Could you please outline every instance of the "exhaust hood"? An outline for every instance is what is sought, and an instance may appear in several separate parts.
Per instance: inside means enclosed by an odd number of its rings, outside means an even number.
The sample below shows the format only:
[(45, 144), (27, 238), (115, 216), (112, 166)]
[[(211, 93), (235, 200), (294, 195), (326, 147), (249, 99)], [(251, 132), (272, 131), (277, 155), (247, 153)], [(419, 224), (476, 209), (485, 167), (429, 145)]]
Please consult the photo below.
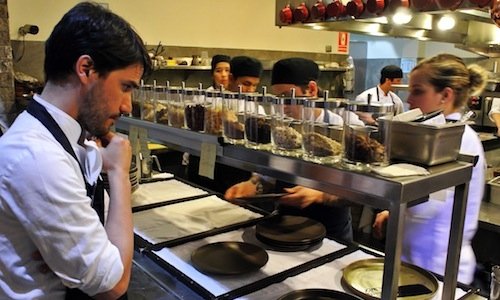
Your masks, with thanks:
[[(489, 8), (480, 8), (469, 2), (479, 0), (455, 0), (460, 4), (456, 10), (440, 10), (418, 11), (413, 7), (408, 7), (412, 16), (411, 21), (405, 24), (395, 24), (392, 20), (392, 14), (385, 4), (385, 9), (377, 14), (369, 13), (365, 7), (362, 13), (356, 18), (345, 14), (338, 17), (330, 17), (330, 4), (349, 6), (348, 0), (276, 0), (276, 9), (275, 26), (289, 26), (307, 28), (319, 30), (342, 31), (366, 35), (398, 37), (417, 39), (423, 41), (433, 41), (450, 43), (463, 50), (468, 50), (480, 55), (496, 58), (500, 56), (500, 28), (495, 25), (490, 16)], [(456, 25), (451, 29), (444, 31), (438, 29), (438, 22), (444, 14), (453, 17)], [(387, 4), (390, 0), (373, 0)], [(366, 7), (362, 0), (350, 0), (360, 3)], [(391, 0), (400, 3), (405, 3), (401, 0)], [(430, 3), (434, 3), (434, 0), (426, 0)]]

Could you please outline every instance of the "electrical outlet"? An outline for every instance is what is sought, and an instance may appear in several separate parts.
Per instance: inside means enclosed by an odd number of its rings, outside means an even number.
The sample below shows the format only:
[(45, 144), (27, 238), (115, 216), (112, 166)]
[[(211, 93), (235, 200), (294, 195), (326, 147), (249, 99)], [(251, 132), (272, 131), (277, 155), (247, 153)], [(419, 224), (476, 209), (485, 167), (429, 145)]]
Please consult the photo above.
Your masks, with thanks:
[(328, 53), (332, 52), (332, 46), (330, 45), (326, 45), (325, 47), (325, 51)]

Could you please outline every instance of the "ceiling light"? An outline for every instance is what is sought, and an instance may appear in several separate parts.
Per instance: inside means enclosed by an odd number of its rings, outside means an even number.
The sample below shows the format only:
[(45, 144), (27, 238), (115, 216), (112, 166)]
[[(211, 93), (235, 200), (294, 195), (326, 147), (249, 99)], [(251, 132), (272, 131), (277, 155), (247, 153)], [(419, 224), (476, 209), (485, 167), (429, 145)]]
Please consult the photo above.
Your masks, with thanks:
[(409, 23), (411, 21), (412, 17), (411, 11), (410, 10), (406, 8), (401, 7), (397, 9), (392, 17), (392, 21), (396, 24), (400, 25)]
[(452, 29), (455, 26), (456, 22), (454, 18), (452, 16), (448, 15), (443, 15), (437, 23), (438, 29), (444, 31)]

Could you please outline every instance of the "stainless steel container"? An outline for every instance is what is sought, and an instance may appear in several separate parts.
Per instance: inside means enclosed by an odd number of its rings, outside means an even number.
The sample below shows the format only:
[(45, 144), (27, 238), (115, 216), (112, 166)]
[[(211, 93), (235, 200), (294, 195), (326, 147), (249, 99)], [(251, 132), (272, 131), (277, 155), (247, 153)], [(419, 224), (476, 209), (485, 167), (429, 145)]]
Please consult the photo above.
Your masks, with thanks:
[(391, 160), (400, 160), (424, 165), (431, 166), (456, 160), (459, 152), (462, 136), (465, 126), (463, 123), (449, 123), (438, 125), (430, 125), (413, 122), (408, 122), (392, 121), (391, 132)]
[(488, 184), (490, 188), (490, 197), (489, 202), (492, 203), (500, 205), (500, 176), (498, 176), (488, 181)]

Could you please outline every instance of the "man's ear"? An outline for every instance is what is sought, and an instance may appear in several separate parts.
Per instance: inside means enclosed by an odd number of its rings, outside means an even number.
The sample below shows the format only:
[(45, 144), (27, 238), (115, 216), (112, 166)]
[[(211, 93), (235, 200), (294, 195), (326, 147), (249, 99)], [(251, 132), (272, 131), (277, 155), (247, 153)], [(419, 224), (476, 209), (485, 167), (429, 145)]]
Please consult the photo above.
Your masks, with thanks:
[(88, 78), (90, 75), (90, 73), (93, 69), (93, 62), (92, 58), (88, 55), (83, 55), (78, 58), (78, 59), (76, 63), (76, 72), (79, 78)]
[(308, 96), (313, 97), (317, 97), (318, 95), (318, 87), (316, 82), (311, 80), (308, 84)]

